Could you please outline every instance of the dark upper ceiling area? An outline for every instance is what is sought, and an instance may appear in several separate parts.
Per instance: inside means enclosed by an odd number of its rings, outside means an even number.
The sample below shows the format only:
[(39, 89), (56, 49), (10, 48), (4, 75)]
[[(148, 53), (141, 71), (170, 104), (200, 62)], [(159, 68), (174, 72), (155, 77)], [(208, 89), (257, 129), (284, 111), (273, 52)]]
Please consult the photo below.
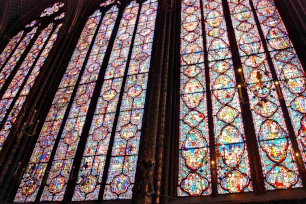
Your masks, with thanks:
[(19, 18), (25, 14), (28, 11), (34, 7), (37, 6), (37, 2), (41, 3), (49, 0), (1, 0), (0, 6), (0, 15), (4, 13), (5, 5), (5, 4), (9, 3), (10, 4), (8, 9), (10, 10), (10, 17), (4, 19), (7, 21), (8, 25), (10, 25), (15, 22), (19, 20)]

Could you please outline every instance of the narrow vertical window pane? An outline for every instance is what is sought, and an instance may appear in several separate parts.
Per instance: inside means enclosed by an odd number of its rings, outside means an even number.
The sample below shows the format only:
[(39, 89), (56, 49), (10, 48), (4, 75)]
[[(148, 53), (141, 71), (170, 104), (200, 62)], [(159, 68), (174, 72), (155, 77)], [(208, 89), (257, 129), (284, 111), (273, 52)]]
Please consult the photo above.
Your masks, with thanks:
[(177, 192), (179, 196), (187, 196), (206, 195), (211, 194), (211, 181), (210, 164), (209, 137), (207, 111), (206, 84), (205, 76), (204, 55), (203, 30), (201, 22), (202, 17), (201, 15), (200, 0), (181, 0), (181, 45), (180, 52), (181, 56), (180, 81), (180, 128), (179, 151), (179, 166), (178, 185)]
[(218, 194), (246, 192), (252, 191), (252, 187), (246, 142), (244, 127), (242, 117), (238, 92), (236, 86), (235, 73), (231, 57), (231, 52), (229, 44), (226, 25), (223, 12), (222, 0), (203, 0), (207, 44), (210, 73), (210, 85), (212, 92), (213, 120), (214, 124), (214, 132), (216, 149), (218, 182)]
[[(79, 84), (75, 86), (76, 94), (73, 99), (71, 108), (69, 111), (68, 117), (63, 128), (63, 132), (59, 135), (60, 139), (55, 155), (50, 172), (48, 176), (47, 182), (40, 200), (43, 201), (59, 201), (63, 200), (64, 195), (71, 171), (71, 170), (75, 155), (80, 139), (84, 125), (94, 89), (100, 70), (100, 68), (104, 58), (104, 53), (97, 53), (98, 43), (99, 38), (92, 39), (92, 36), (88, 42), (90, 47), (90, 43), (93, 39), (96, 46), (95, 46), (90, 50), (89, 57), (82, 75), (80, 75)], [(98, 23), (102, 17), (102, 24), (110, 20), (100, 16), (104, 15), (100, 13), (96, 18)], [(107, 14), (115, 12), (115, 17), (117, 13), (117, 9), (110, 9)], [(99, 30), (97, 24), (94, 24), (96, 29), (101, 33), (104, 28), (100, 27), (101, 30)], [(108, 41), (109, 40), (111, 34), (109, 31), (105, 37)], [(109, 41), (103, 43), (107, 47)], [(92, 33), (94, 37), (96, 31)]]
[[(54, 28), (54, 24), (51, 23), (48, 27), (43, 30), (36, 40), (33, 46), (9, 85), (2, 98), (0, 101), (0, 104), (4, 104), (8, 109), (12, 108), (9, 113), (7, 111), (3, 112), (0, 116), (0, 122), (4, 123), (4, 126), (0, 132), (0, 136), (3, 141), (1, 144), (2, 147), (4, 141), (8, 136), (13, 125), (24, 103), (27, 96), (37, 77), (42, 66), (44, 61), (42, 58), (48, 56), (49, 52), (53, 45), (54, 40), (47, 41)], [(52, 37), (56, 39), (58, 30), (60, 27), (59, 25)], [(6, 114), (9, 114), (6, 120), (7, 121), (3, 121)]]
[(132, 199), (132, 188), (134, 187), (137, 164), (141, 134), (144, 110), (150, 65), (153, 40), (158, 4), (157, 0), (149, 0), (143, 3), (142, 3), (132, 53), (127, 75), (120, 112), (113, 145), (112, 150), (109, 170), (104, 193), (104, 199), (108, 200), (113, 199)]
[[(37, 194), (42, 182), (50, 157), (52, 151), (69, 102), (75, 85), (84, 62), (87, 53), (89, 49), (89, 46), (101, 17), (99, 11), (89, 18), (82, 33), (68, 66), (52, 104), (45, 122), (43, 126), (29, 163), (27, 167), (15, 198), (15, 202), (35, 202)], [(50, 190), (55, 193), (63, 191), (64, 181), (61, 177), (58, 181), (60, 185)], [(60, 173), (62, 169), (68, 171), (72, 165), (69, 163), (64, 166), (57, 166), (57, 172)], [(54, 196), (50, 195), (50, 200), (52, 200)]]
[[(25, 51), (27, 47), (37, 31), (37, 27), (33, 27), (31, 31), (26, 34), (26, 35), (19, 44), (17, 48), (6, 64), (1, 68), (0, 77), (0, 89), (2, 88), (6, 80), (10, 75), (14, 69), (21, 56)], [(0, 109), (2, 109), (6, 107), (2, 104), (0, 104)]]
[(288, 33), (276, 8), (273, 0), (253, 0), (261, 27), (263, 31), (265, 39), (266, 39), (278, 78), (289, 112), (299, 146), (304, 162), (306, 162), (306, 142), (305, 144), (306, 136), (306, 75), (300, 61), (299, 60), (295, 50), (288, 36)]
[(268, 190), (293, 188), (302, 186), (301, 179), (298, 172), (297, 165), (295, 161), (294, 154), (282, 111), (280, 105), (279, 99), (267, 61), (266, 55), (264, 52), (262, 43), (259, 35), (249, 1), (245, 0), (238, 1), (234, 0), (228, 0), (229, 5), (234, 28), (240, 54), (243, 65), (243, 71), (250, 102), (253, 119), (258, 143), (266, 189)]
[[(77, 183), (72, 201), (94, 200), (98, 199), (101, 182), (103, 174), (103, 169), (105, 157), (98, 156), (96, 157), (92, 155), (98, 151), (107, 148), (108, 144), (104, 144), (101, 140), (101, 145), (99, 149), (95, 145), (99, 144), (100, 140), (105, 139), (106, 135), (107, 128), (103, 128), (103, 127), (95, 129), (95, 125), (92, 126), (85, 150), (83, 159), (78, 177)], [(117, 18), (118, 12), (117, 7), (112, 7), (112, 9), (107, 12), (103, 18), (92, 52), (92, 56), (89, 60), (92, 66), (96, 66), (100, 69), (102, 64), (105, 53)], [(103, 115), (99, 115), (94, 118), (93, 124), (104, 120)], [(109, 116), (111, 117), (106, 117), (107, 124), (112, 125), (113, 121), (113, 117)], [(113, 96), (110, 93), (108, 96), (109, 97)], [(123, 40), (118, 42), (124, 42)]]
[[(61, 26), (55, 12), (65, 5), (62, 3), (57, 3), (51, 6), (57, 10), (53, 12), (49, 11), (50, 15), (54, 15), (56, 17), (49, 17), (51, 22), (45, 26), (45, 23), (41, 23), (42, 19), (40, 18), (26, 25), (24, 30), (14, 37), (0, 56), (0, 87), (1, 91), (0, 106), (0, 121), (1, 125), (0, 134), (0, 152), (14, 124), (18, 117), (19, 113), (23, 106), (31, 89), (34, 84), (47, 57), (54, 44)], [(28, 49), (29, 49), (28, 53), (23, 53)], [(3, 87), (6, 83), (7, 87)]]
[(24, 31), (21, 31), (11, 39), (8, 44), (3, 51), (0, 56), (0, 68), (2, 68), (2, 66), (3, 66), (5, 62), (8, 58), (13, 52), (13, 51), (16, 47), (22, 38), (23, 36)]

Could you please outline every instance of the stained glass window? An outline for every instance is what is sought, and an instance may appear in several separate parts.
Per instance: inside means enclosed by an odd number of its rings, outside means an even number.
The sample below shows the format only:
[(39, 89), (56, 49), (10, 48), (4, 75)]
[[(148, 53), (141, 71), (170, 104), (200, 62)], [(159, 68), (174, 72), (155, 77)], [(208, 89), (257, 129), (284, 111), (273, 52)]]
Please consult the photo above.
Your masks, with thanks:
[[(232, 0), (229, 0), (230, 11), (234, 26), (239, 49), (243, 65), (244, 78), (246, 79), (246, 85), (248, 92), (259, 149), (266, 189), (270, 190), (277, 189), (285, 189), (295, 187), (301, 187), (302, 185), (295, 160), (294, 152), (285, 121), (284, 115), (280, 106), (279, 96), (277, 92), (277, 86), (274, 82), (271, 71), (267, 61), (267, 56), (264, 49), (249, 1), (241, 1), (238, 3)], [(276, 40), (272, 38), (271, 40)]]
[(306, 129), (306, 85), (306, 76), (303, 68), (299, 60), (291, 42), (288, 36), (288, 33), (276, 8), (272, 0), (261, 1), (259, 0), (254, 0), (253, 2), (256, 9), (256, 12), (264, 34), (277, 76), (279, 82), (286, 102), (294, 129), (303, 158), (306, 162), (306, 147), (305, 143)]
[[(140, 4), (133, 0), (125, 6), (110, 0), (101, 4), (101, 8), (89, 17), (62, 79), (44, 124), (15, 198), (16, 202), (29, 202), (37, 200), (44, 201), (62, 201), (64, 197), (73, 169), (76, 153), (80, 145), (80, 140), (85, 137), (86, 144), (80, 166), (72, 200), (74, 201), (97, 200), (101, 197), (106, 200), (115, 199), (132, 199), (132, 188), (135, 182), (136, 167), (142, 124), (151, 57), (154, 30), (158, 4), (156, 0), (149, 0)], [(97, 100), (91, 100), (96, 92), (100, 93)], [(93, 115), (89, 110), (90, 106), (96, 107)], [(89, 127), (89, 133), (84, 133), (86, 123)], [(107, 179), (106, 186), (101, 184)], [(42, 195), (37, 194), (42, 188)], [(111, 156), (107, 154), (112, 150)], [(105, 57), (109, 51), (109, 57)], [(44, 176), (47, 180), (43, 182)]]
[(178, 196), (190, 196), (211, 194), (210, 152), (209, 147), (208, 122), (207, 112), (206, 81), (205, 77), (204, 56), (203, 28), (201, 23), (202, 13), (201, 4), (199, 0), (192, 1), (187, 0), (182, 1), (181, 22), (181, 91), (180, 114), (180, 131), (179, 154), (179, 167)]
[[(180, 165), (178, 195), (183, 196), (190, 196), (211, 194), (211, 181), (210, 168), (216, 165), (218, 181), (218, 193), (222, 194), (252, 191), (252, 188), (244, 128), (242, 120), (240, 104), (233, 65), (231, 52), (227, 35), (227, 30), (223, 13), (223, 6), (221, 0), (208, 1), (208, 0), (201, 1), (182, 1), (181, 54), (181, 111), (180, 116), (181, 120), (180, 127)], [(207, 109), (207, 91), (211, 92), (215, 143), (216, 161), (212, 161), (211, 166), (209, 152), (210, 148)], [(209, 77), (206, 76), (204, 60), (208, 61)], [(209, 90), (206, 90), (206, 80), (209, 79)], [(208, 50), (204, 49), (204, 41)], [(205, 59), (205, 52), (207, 52), (207, 58)]]
[(144, 110), (150, 65), (156, 16), (157, 14), (158, 0), (150, 0), (143, 3), (140, 8), (139, 18), (134, 41), (134, 46), (132, 50), (131, 59), (127, 72), (127, 76), (119, 115), (118, 123), (116, 129), (113, 147), (112, 148), (110, 163), (104, 194), (104, 199), (108, 200), (113, 199), (132, 199), (132, 189), (135, 182), (135, 178), (139, 148), (140, 139), (142, 135), (142, 122), (144, 114)]
[[(294, 149), (289, 131), (290, 122), (294, 128), (294, 133), (304, 160), (306, 161), (305, 146), (306, 126), (305, 73), (291, 42), (284, 24), (272, 0), (227, 0), (227, 2), (220, 0), (181, 0), (181, 23), (180, 118), (179, 155), (178, 196), (187, 196), (208, 195), (212, 193), (212, 182), (217, 183), (217, 194), (233, 193), (253, 191), (253, 189), (247, 143), (247, 139), (253, 135), (244, 132), (245, 124), (254, 126), (263, 173), (264, 184), (267, 190), (302, 187), (301, 180), (296, 159), (299, 155)], [(239, 52), (237, 56), (242, 63), (242, 68), (234, 66), (227, 28), (229, 22), (234, 29), (233, 36), (236, 40)], [(250, 106), (253, 122), (243, 120), (242, 106)], [(284, 97), (291, 121), (287, 119), (281, 101)], [(242, 91), (243, 85), (246, 89), (249, 103), (244, 100)], [(224, 6), (229, 7), (228, 20), (224, 14)], [(208, 107), (212, 107), (212, 113), (210, 117)], [(216, 179), (212, 178), (216, 167)], [(244, 83), (238, 85), (236, 78)], [(212, 149), (216, 160), (212, 160)], [(214, 138), (213, 146), (210, 138)], [(208, 102), (207, 97), (212, 97)]]
[[(1, 124), (0, 135), (0, 150), (2, 149), (3, 145), (11, 130), (21, 109), (43, 66), (57, 38), (59, 30), (62, 26), (61, 22), (63, 18), (57, 19), (59, 13), (56, 13), (65, 5), (62, 3), (57, 3), (52, 6), (53, 11), (46, 9), (41, 15), (41, 18), (33, 21), (24, 27), (25, 29), (12, 38), (0, 56), (0, 87), (1, 91), (0, 98), (0, 120)], [(47, 11), (48, 10), (48, 15), (53, 17), (53, 21), (49, 24), (42, 23), (44, 15)], [(25, 53), (26, 49), (30, 49), (28, 53)]]
[(233, 66), (231, 51), (228, 38), (226, 25), (223, 10), (222, 0), (209, 1), (205, 0), (203, 1), (207, 48), (210, 73), (210, 83), (212, 99), (215, 145), (217, 160), (216, 160), (218, 180), (218, 193), (222, 194), (227, 193), (235, 193), (252, 191), (252, 187), (246, 141), (237, 86), (236, 87), (235, 70)]

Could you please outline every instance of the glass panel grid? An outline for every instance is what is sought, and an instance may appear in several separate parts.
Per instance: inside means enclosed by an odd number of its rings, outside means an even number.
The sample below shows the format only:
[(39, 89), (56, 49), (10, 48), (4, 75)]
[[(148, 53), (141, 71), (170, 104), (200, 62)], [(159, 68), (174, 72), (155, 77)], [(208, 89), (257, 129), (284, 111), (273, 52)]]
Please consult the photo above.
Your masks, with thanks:
[(262, 166), (265, 185), (267, 190), (293, 188), (302, 186), (301, 179), (299, 175), (291, 142), (289, 138), (289, 134), (286, 128), (285, 120), (281, 109), (279, 99), (269, 66), (267, 64), (266, 54), (263, 54), (263, 46), (261, 41), (259, 35), (249, 1), (243, 0), (238, 2), (234, 0), (228, 0), (229, 5), (239, 50), (243, 67), (243, 71), (246, 82), (246, 87), (248, 91), (251, 109), (258, 143)]
[(110, 164), (108, 171), (108, 175), (104, 192), (104, 200), (123, 199), (132, 199), (132, 189), (134, 186), (137, 163), (142, 126), (148, 79), (153, 41), (158, 4), (157, 0), (150, 0), (143, 3), (141, 7), (131, 58), (128, 70), (128, 74), (125, 85), (122, 102), (120, 109), (119, 117), (112, 149)]
[(288, 38), (288, 33), (281, 18), (279, 13), (276, 8), (273, 0), (253, 0), (256, 11), (262, 30), (270, 51), (270, 53), (274, 66), (290, 116), (298, 143), (304, 162), (306, 162), (306, 145), (305, 141), (306, 135), (306, 75), (291, 42)]
[[(76, 47), (67, 69), (61, 82), (60, 87), (57, 92), (53, 101), (47, 117), (39, 136), (38, 140), (31, 157), (16, 195), (15, 202), (35, 202), (37, 194), (42, 182), (54, 145), (59, 130), (73, 91), (73, 87), (76, 82), (88, 51), (89, 45), (96, 29), (96, 27), (101, 17), (100, 17), (99, 13), (94, 13), (87, 22)], [(62, 185), (53, 186), (52, 192), (60, 194), (59, 187), (61, 187), (65, 184), (62, 176), (56, 181)], [(62, 169), (66, 170), (71, 168), (71, 163), (67, 162), (62, 165), (60, 164), (56, 165), (57, 172), (60, 173)], [(50, 199), (53, 199), (52, 195)]]
[(179, 166), (178, 185), (177, 190), (178, 196), (188, 196), (207, 195), (211, 194), (211, 183), (209, 142), (207, 110), (206, 86), (204, 60), (204, 47), (201, 20), (201, 15), (200, 0), (193, 1), (183, 0), (181, 4), (181, 52), (180, 97), (180, 128), (179, 151)]

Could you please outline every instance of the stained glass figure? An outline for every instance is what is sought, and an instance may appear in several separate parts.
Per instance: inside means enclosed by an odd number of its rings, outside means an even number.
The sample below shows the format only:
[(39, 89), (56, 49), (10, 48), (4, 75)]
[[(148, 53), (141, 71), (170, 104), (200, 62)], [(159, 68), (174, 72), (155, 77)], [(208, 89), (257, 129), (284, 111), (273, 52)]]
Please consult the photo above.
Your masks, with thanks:
[[(251, 8), (250, 1), (246, 0), (228, 0), (229, 6), (242, 63), (243, 63), (243, 72), (246, 83), (246, 87), (248, 91), (250, 103), (259, 149), (265, 185), (267, 190), (280, 189), (285, 189), (297, 187), (301, 187), (302, 185), (291, 142), (283, 114), (280, 104), (279, 99), (269, 66), (268, 67), (267, 59), (254, 18)], [(286, 38), (273, 38), (271, 40), (271, 45), (284, 47), (286, 42)], [(262, 23), (268, 25), (278, 24), (276, 19), (273, 17)], [(264, 5), (271, 5), (271, 1), (262, 1), (258, 8)], [(258, 10), (258, 12), (265, 13), (264, 11), (268, 11), (268, 16), (270, 7), (266, 7), (262, 10)], [(281, 41), (280, 44), (275, 43)]]
[[(0, 96), (0, 121), (1, 125), (0, 134), (0, 150), (1, 150), (5, 141), (9, 134), (26, 99), (38, 76), (45, 61), (57, 38), (59, 30), (61, 27), (60, 19), (53, 22), (48, 25), (40, 31), (39, 30), (39, 23), (41, 19), (38, 19), (25, 26), (25, 30), (17, 34), (9, 43), (3, 52), (0, 57), (0, 89), (4, 92)], [(28, 47), (31, 41), (34, 44), (23, 60), (22, 56)], [(7, 88), (4, 90), (3, 86), (7, 83)], [(22, 58), (22, 61), (20, 67), (18, 63)], [(52, 7), (57, 7), (56, 4)], [(57, 13), (51, 13), (55, 15)]]

